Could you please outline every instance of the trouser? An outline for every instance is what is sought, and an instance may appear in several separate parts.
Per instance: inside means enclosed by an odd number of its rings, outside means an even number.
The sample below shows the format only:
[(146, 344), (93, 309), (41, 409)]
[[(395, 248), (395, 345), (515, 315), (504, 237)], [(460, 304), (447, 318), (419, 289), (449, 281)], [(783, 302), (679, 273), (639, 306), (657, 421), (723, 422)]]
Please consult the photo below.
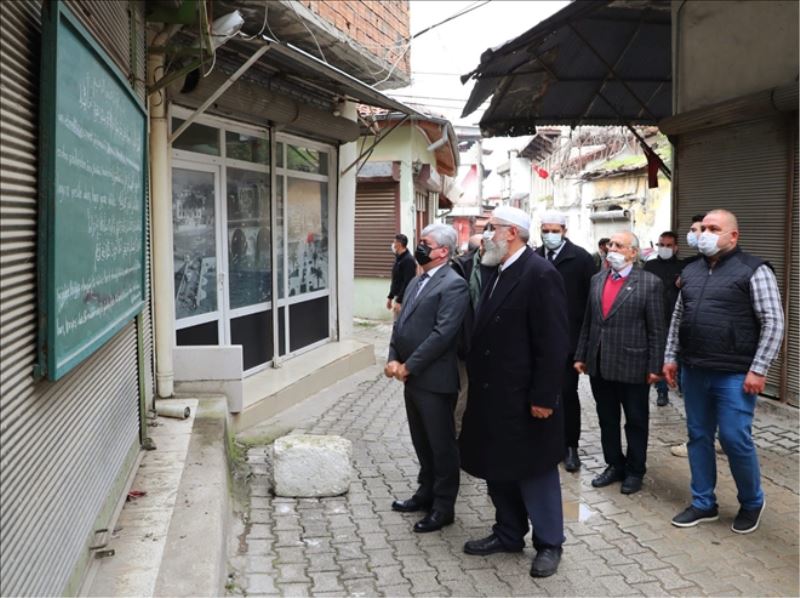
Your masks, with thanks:
[(742, 509), (757, 509), (763, 504), (764, 496), (761, 486), (759, 463), (752, 437), (752, 424), (757, 396), (745, 393), (743, 386), (746, 373), (731, 373), (684, 366), (681, 371), (688, 430), (688, 455), (691, 472), (692, 505), (699, 509), (708, 510), (716, 505), (715, 487), (716, 475), (715, 432), (719, 427), (719, 440), (728, 459), (730, 470), (736, 484), (738, 493), (737, 497)]
[(569, 357), (565, 373), (562, 390), (562, 394), (564, 409), (565, 443), (565, 447), (578, 447), (579, 443), (581, 428), (581, 421), (580, 402), (578, 392), (579, 373), (574, 369), (574, 361), (573, 356)]
[(406, 386), (404, 395), (408, 422), (413, 445), (420, 465), (418, 480), (419, 486), (415, 496), (423, 502), (433, 501), (433, 509), (452, 515), (459, 486), (460, 476), (460, 463), (454, 425), (454, 409), (457, 397), (456, 393), (441, 394), (415, 389), (410, 389)]
[(533, 545), (536, 550), (547, 547), (559, 547), (565, 542), (559, 469), (555, 467), (542, 474), (520, 481), (508, 481), (500, 482), (487, 480), (487, 488), (496, 511), (496, 522), (493, 527), (493, 532), (507, 548), (514, 550), (524, 547), (524, 538), (529, 528), (529, 520), (533, 531)]
[[(630, 476), (643, 477), (646, 471), (646, 458), (648, 439), (649, 415), (649, 393), (650, 385), (646, 383), (638, 384), (626, 383), (606, 380), (598, 375), (589, 378), (596, 406), (601, 432), (601, 441), (605, 462)], [(621, 421), (621, 408), (625, 415), (625, 432), (627, 444), (627, 455), (622, 452), (620, 425)]]

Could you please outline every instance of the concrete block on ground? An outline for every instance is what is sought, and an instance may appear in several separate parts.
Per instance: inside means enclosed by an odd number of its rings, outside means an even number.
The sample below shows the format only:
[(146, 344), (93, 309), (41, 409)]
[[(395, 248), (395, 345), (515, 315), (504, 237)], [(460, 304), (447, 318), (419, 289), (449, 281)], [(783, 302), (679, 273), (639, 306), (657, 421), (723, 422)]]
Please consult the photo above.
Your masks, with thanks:
[(276, 495), (287, 497), (313, 497), (334, 496), (344, 494), (348, 489), (354, 476), (352, 461), (352, 442), (339, 436), (327, 435), (291, 434), (276, 440), (273, 446), (273, 485)]

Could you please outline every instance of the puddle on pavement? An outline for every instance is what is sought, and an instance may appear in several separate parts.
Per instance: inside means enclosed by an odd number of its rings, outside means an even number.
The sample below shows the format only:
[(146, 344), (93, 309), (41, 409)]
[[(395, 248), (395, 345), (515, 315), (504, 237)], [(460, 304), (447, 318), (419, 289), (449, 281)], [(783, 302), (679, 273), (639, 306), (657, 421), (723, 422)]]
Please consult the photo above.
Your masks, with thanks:
[(574, 521), (583, 522), (587, 520), (595, 514), (587, 505), (578, 501), (565, 501), (562, 503), (563, 507), (563, 516), (565, 521)]

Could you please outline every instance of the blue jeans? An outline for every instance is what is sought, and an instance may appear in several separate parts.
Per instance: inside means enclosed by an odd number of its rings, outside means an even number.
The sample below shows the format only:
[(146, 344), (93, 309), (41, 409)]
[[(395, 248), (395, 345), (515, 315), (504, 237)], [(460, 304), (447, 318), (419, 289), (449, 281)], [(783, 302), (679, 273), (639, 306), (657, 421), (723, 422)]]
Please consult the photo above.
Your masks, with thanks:
[(753, 441), (751, 429), (757, 396), (743, 392), (743, 384), (746, 374), (722, 372), (714, 370), (684, 366), (681, 372), (688, 431), (688, 455), (691, 472), (692, 505), (699, 509), (708, 510), (716, 505), (715, 489), (716, 477), (715, 432), (718, 426), (720, 443), (728, 459), (731, 472), (737, 486), (739, 503), (743, 509), (755, 509), (762, 506), (764, 497), (760, 481), (760, 468)]

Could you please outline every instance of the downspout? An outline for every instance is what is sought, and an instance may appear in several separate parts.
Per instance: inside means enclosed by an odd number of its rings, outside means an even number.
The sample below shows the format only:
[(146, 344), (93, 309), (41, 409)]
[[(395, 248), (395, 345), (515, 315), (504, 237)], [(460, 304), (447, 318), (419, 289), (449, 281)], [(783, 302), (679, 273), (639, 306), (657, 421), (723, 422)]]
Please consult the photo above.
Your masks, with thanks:
[[(174, 395), (173, 342), (175, 326), (173, 302), (174, 298), (174, 287), (171, 240), (172, 204), (170, 189), (170, 159), (166, 102), (166, 89), (161, 89), (149, 95), (149, 134), (152, 235), (153, 300), (156, 367), (156, 389), (158, 397), (167, 398)], [(165, 54), (158, 52), (150, 52), (147, 61), (148, 86), (153, 86), (164, 74)], [(154, 37), (150, 45), (154, 47), (164, 46), (168, 40), (181, 27), (165, 26), (164, 30)]]
[(428, 146), (427, 149), (429, 152), (433, 152), (445, 145), (448, 141), (448, 129), (447, 125), (442, 125), (442, 130), (443, 134), (441, 138)]
[[(791, 120), (791, 126), (788, 130), (789, 137), (788, 174), (787, 180), (786, 217), (784, 224), (784, 271), (783, 308), (787, 323), (791, 316), (792, 286), (792, 277), (796, 265), (790, 258), (794, 246), (793, 231), (793, 221), (796, 208), (794, 204), (794, 197), (795, 193), (794, 184), (797, 154), (797, 149), (795, 141), (798, 123), (797, 111)], [(788, 394), (789, 356), (788, 352), (789, 332), (786, 328), (782, 339), (781, 354), (782, 358), (779, 381), (779, 398), (782, 403), (788, 403)], [(793, 300), (799, 300), (796, 296)]]

